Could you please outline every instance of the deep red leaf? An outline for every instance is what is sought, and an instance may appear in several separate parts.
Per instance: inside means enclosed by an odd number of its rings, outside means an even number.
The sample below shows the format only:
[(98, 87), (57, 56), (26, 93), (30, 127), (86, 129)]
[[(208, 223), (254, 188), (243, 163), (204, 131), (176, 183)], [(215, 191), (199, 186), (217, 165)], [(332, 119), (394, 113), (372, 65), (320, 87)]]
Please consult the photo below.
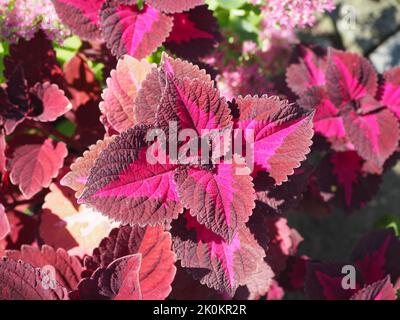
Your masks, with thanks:
[(62, 70), (57, 60), (55, 51), (51, 42), (41, 30), (29, 41), (22, 39), (16, 44), (12, 44), (9, 49), (10, 54), (4, 57), (4, 76), (8, 79), (10, 79), (16, 68), (21, 67), (24, 73), (29, 88), (33, 87), (37, 82), (42, 83), (47, 81), (58, 85), (62, 90), (66, 89), (66, 84)]
[[(400, 257), (400, 242), (392, 228), (372, 231), (361, 239), (354, 249), (350, 261), (342, 263), (321, 263), (311, 262), (307, 263), (306, 292), (312, 299), (345, 300), (352, 298), (365, 299), (381, 299), (393, 297), (393, 283), (397, 282), (400, 275), (400, 271), (398, 262)], [(342, 285), (343, 274), (341, 269), (346, 265), (354, 266), (356, 273), (356, 288), (344, 289)]]
[(85, 264), (89, 271), (93, 271), (97, 268), (104, 268), (117, 259), (132, 255), (141, 254), (141, 264), (139, 274), (139, 283), (143, 300), (154, 300), (165, 299), (169, 294), (171, 290), (171, 284), (174, 278), (176, 271), (175, 264), (175, 255), (171, 249), (171, 235), (160, 226), (143, 228), (137, 227), (123, 226), (119, 228), (112, 230), (108, 238), (103, 239), (98, 248), (94, 249), (92, 257), (85, 258)]
[[(100, 95), (98, 100), (91, 100), (87, 103), (79, 107), (74, 113), (70, 120), (76, 124), (76, 128), (75, 139), (79, 139), (80, 143), (82, 147), (81, 152), (84, 146), (88, 146), (96, 143), (100, 139), (104, 137), (106, 133), (106, 129), (104, 125), (100, 122), (101, 113), (98, 106), (98, 102), (100, 101)], [(113, 134), (116, 132), (111, 132), (107, 130), (108, 136)], [(72, 115), (70, 113), (68, 116)]]
[(219, 31), (219, 25), (211, 10), (206, 6), (198, 6), (187, 12), (181, 13), (177, 13), (173, 15), (173, 28), (168, 38), (165, 43), (165, 47), (179, 56), (193, 60), (211, 53), (215, 45), (221, 38)]
[(361, 277), (358, 269), (356, 269), (356, 288), (344, 289), (342, 285), (343, 274), (342, 269), (346, 263), (325, 263), (309, 262), (307, 265), (307, 274), (305, 282), (305, 291), (309, 298), (316, 300), (348, 300), (352, 296), (360, 289), (362, 288)]
[(296, 207), (303, 198), (303, 194), (307, 187), (310, 176), (312, 174), (313, 168), (308, 162), (303, 162), (301, 167), (295, 169), (295, 173), (289, 177), (288, 181), (282, 184), (277, 186), (274, 181), (266, 172), (262, 171), (258, 172), (258, 173), (254, 180), (256, 195), (256, 201), (258, 209), (260, 209), (265, 213), (275, 214), (273, 213), (282, 213), (287, 210)]
[(283, 273), (280, 275), (281, 282), (286, 289), (293, 291), (302, 291), (304, 288), (304, 283), (306, 275), (307, 270), (306, 269), (306, 265), (309, 259), (307, 256), (301, 255), (303, 256), (296, 255), (290, 256), (287, 262), (287, 266)]
[(100, 92), (100, 84), (95, 77), (94, 73), (89, 66), (87, 62), (87, 58), (82, 54), (78, 53), (74, 57), (64, 64), (63, 68), (68, 86), (68, 90), (72, 96), (71, 100), (74, 110), (90, 101), (98, 101)]
[(82, 53), (90, 60), (94, 62), (101, 63), (105, 66), (102, 71), (102, 78), (105, 79), (110, 75), (111, 70), (116, 68), (117, 60), (115, 56), (111, 54), (111, 53), (104, 41), (96, 40), (92, 41), (83, 41), (82, 45), (79, 50)]
[(176, 166), (171, 164), (150, 164), (147, 159), (144, 138), (148, 129), (142, 127), (136, 127), (124, 132), (113, 141), (100, 155), (91, 171), (86, 183), (86, 187), (79, 201), (81, 203), (87, 203), (111, 218), (121, 222), (141, 225), (163, 223), (175, 218), (182, 210), (175, 188), (173, 177)]
[(346, 152), (337, 152), (332, 155), (331, 160), (333, 167), (332, 173), (337, 177), (338, 184), (340, 184), (344, 189), (346, 205), (350, 207), (351, 205), (353, 194), (353, 188), (357, 180), (362, 168), (362, 160), (355, 151), (348, 151)]
[(225, 297), (221, 293), (214, 290), (202, 284), (198, 281), (194, 279), (186, 269), (177, 264), (177, 271), (176, 275), (172, 284), (172, 290), (168, 298), (174, 300), (221, 300)]
[(67, 300), (67, 291), (58, 282), (54, 282), (54, 287), (49, 287), (48, 280), (40, 269), (36, 269), (29, 264), (22, 261), (18, 261), (4, 257), (0, 259), (0, 300)]
[[(0, 256), (5, 255), (5, 250), (9, 250), (13, 249), (18, 250), (23, 244), (34, 245), (36, 244), (37, 238), (38, 221), (37, 221), (36, 217), (29, 216), (23, 213), (19, 212), (11, 211), (6, 212), (7, 217), (10, 227), (10, 232), (4, 240), (0, 240)], [(23, 209), (25, 206), (18, 206), (17, 209)]]
[(12, 132), (15, 128), (11, 128), (10, 124), (6, 123), (7, 120), (12, 120), (16, 123), (22, 122), (24, 117), (30, 112), (30, 101), (28, 84), (25, 75), (24, 71), (21, 65), (18, 65), (12, 72), (7, 81), (7, 85), (6, 89), (0, 88), (0, 96), (2, 107), (0, 112), (4, 120), (5, 124), (6, 133)]
[(56, 273), (56, 281), (69, 290), (75, 289), (81, 277), (81, 273), (83, 269), (81, 263), (78, 258), (69, 255), (65, 250), (61, 249), (56, 250), (47, 245), (42, 246), (41, 250), (35, 247), (23, 245), (20, 251), (13, 250), (5, 252), (7, 257), (16, 261), (21, 260), (31, 265), (36, 268), (41, 268), (46, 266), (50, 266), (54, 268)]
[(355, 151), (349, 150), (330, 153), (323, 158), (315, 172), (316, 184), (314, 191), (325, 199), (325, 201), (350, 213), (354, 210), (362, 208), (375, 196), (379, 189), (381, 181), (381, 176), (369, 173), (364, 171), (365, 162)]
[(190, 214), (196, 218), (198, 222), (221, 237), (229, 243), (236, 238), (236, 234), (245, 224), (252, 213), (255, 197), (250, 171), (246, 166), (243, 158), (235, 156), (231, 163), (222, 163), (217, 166), (215, 172), (211, 171), (193, 168), (179, 171), (176, 176), (178, 194), (182, 202), (186, 208), (190, 209)]
[(10, 135), (20, 123), (23, 122), (28, 113), (33, 111), (30, 105), (30, 100), (27, 83), (24, 72), (20, 64), (13, 71), (8, 79), (6, 88), (0, 87), (0, 102), (2, 107), (0, 110), (0, 123), (4, 128), (5, 134)]
[[(4, 173), (6, 169), (6, 155), (5, 153), (7, 145), (6, 142), (4, 130), (0, 129), (0, 174), (4, 174)], [(0, 124), (1, 122), (1, 116), (0, 118)]]
[(24, 82), (24, 85), (20, 87), (13, 82), (8, 82), (7, 90), (8, 92), (8, 96), (4, 96), (4, 91), (0, 94), (0, 98), (4, 104), (0, 116), (3, 116), (4, 127), (7, 134), (10, 134), (14, 131), (18, 124), (22, 123), (25, 119), (31, 119), (44, 122), (53, 121), (70, 110), (72, 106), (62, 90), (61, 91), (57, 85), (47, 82), (41, 83), (36, 83), (32, 88), (28, 88), (22, 72), (20, 80)]
[(88, 298), (88, 293), (92, 299), (103, 299), (126, 300), (142, 300), (142, 294), (140, 284), (139, 275), (142, 257), (140, 253), (122, 257), (115, 260), (108, 266), (105, 268), (100, 268), (96, 270), (90, 279), (84, 279), (80, 282), (79, 287), (80, 298)]
[(171, 121), (177, 121), (179, 129), (184, 129), (189, 128), (195, 130), (199, 137), (204, 133), (204, 130), (221, 129), (226, 129), (232, 126), (230, 110), (224, 98), (221, 98), (218, 90), (214, 88), (212, 82), (203, 82), (197, 79), (191, 80), (187, 78), (180, 80), (176, 78), (170, 78), (172, 75), (168, 77), (166, 90), (160, 103), (163, 107), (158, 109), (157, 114), (157, 125), (162, 128), (167, 128)]
[(345, 105), (353, 100), (357, 100), (367, 95), (374, 96), (377, 91), (377, 74), (374, 68), (368, 60), (357, 54), (353, 53), (330, 49), (328, 53), (328, 67), (326, 71), (326, 83), (328, 95), (331, 102), (338, 107), (344, 107)]
[(399, 123), (395, 116), (388, 109), (382, 109), (382, 110), (370, 113), (364, 115), (360, 115), (353, 111), (350, 112), (344, 116), (344, 125), (347, 134), (358, 154), (377, 168), (376, 171), (380, 172), (386, 160), (394, 153), (397, 148), (400, 136)]
[(370, 232), (359, 240), (352, 252), (351, 258), (360, 270), (366, 283), (370, 284), (384, 278), (388, 273), (391, 277), (392, 283), (395, 283), (400, 277), (400, 266), (398, 262), (400, 259), (400, 241), (392, 228), (376, 230)]
[(302, 236), (295, 229), (290, 227), (286, 218), (272, 214), (268, 214), (257, 206), (249, 221), (248, 226), (258, 243), (267, 253), (265, 260), (277, 276), (286, 268), (288, 258), (296, 254), (299, 245), (303, 240)]
[(197, 220), (188, 212), (175, 222), (172, 230), (174, 237), (174, 250), (183, 267), (187, 269), (194, 277), (207, 286), (226, 293), (233, 296), (238, 286), (247, 284), (253, 282), (253, 278), (263, 261), (265, 254), (264, 250), (259, 246), (253, 236), (246, 227), (239, 230), (235, 235), (230, 244), (220, 237), (197, 222)]
[(200, 81), (208, 83), (211, 82), (210, 76), (203, 70), (189, 62), (178, 59), (174, 59), (163, 53), (159, 69), (153, 69), (142, 83), (141, 89), (138, 93), (136, 101), (135, 100), (136, 107), (134, 111), (136, 120), (141, 124), (154, 125), (156, 121), (156, 112), (163, 96), (166, 92), (167, 83), (166, 80), (166, 75), (182, 80), (186, 77), (192, 79), (192, 80), (197, 79)]

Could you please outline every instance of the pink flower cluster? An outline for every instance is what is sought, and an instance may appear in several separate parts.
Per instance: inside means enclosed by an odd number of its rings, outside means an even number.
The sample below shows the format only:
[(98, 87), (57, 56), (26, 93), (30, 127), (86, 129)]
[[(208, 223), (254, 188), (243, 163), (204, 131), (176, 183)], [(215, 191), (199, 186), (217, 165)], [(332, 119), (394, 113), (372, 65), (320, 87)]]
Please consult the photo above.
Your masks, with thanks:
[(236, 95), (240, 94), (245, 95), (257, 95), (261, 93), (259, 92), (264, 92), (268, 91), (268, 85), (270, 85), (269, 81), (262, 73), (259, 69), (257, 65), (252, 65), (248, 66), (246, 65), (244, 66), (239, 66), (234, 70), (225, 69), (217, 79), (217, 84), (221, 94), (229, 100), (233, 99)]
[[(226, 99), (231, 100), (236, 96), (257, 95), (261, 95), (265, 94), (272, 95), (279, 95), (279, 90), (276, 85), (280, 82), (276, 78), (283, 74), (289, 60), (291, 53), (291, 47), (286, 44), (271, 45), (268, 51), (260, 50), (255, 42), (251, 41), (245, 41), (242, 45), (234, 44), (221, 43), (218, 50), (204, 60), (203, 58), (203, 62), (212, 66), (218, 71), (218, 75), (216, 79), (217, 86), (221, 93)], [(227, 51), (235, 52), (235, 58), (229, 59), (224, 58)]]
[(0, 0), (0, 41), (16, 42), (20, 38), (30, 40), (39, 29), (42, 29), (50, 39), (60, 41), (66, 37), (69, 33), (65, 27), (62, 24), (56, 13), (54, 6), (50, 0)]
[(281, 38), (289, 38), (293, 37), (293, 32), (295, 28), (303, 28), (314, 25), (315, 21), (315, 14), (319, 12), (330, 11), (334, 10), (335, 6), (332, 0), (267, 0), (249, 0), (254, 4), (261, 6), (262, 14), (263, 18), (261, 24), (262, 33), (267, 37), (278, 36)]

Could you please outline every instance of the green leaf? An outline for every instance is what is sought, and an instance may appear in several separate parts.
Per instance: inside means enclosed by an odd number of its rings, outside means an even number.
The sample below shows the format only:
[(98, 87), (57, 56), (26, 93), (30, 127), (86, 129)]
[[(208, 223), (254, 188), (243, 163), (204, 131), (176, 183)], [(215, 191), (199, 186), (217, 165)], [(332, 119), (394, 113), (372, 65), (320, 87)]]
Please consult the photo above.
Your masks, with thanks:
[(75, 135), (77, 125), (67, 119), (63, 118), (60, 118), (55, 125), (55, 128), (61, 133), (66, 136), (71, 138), (72, 137)]
[(230, 21), (230, 11), (223, 8), (216, 8), (214, 12), (214, 16), (217, 18), (218, 22), (221, 27), (229, 27)]
[(4, 69), (4, 58), (9, 52), (9, 44), (6, 42), (0, 42), (0, 83), (4, 83), (6, 80), (4, 77), (3, 73)]
[(101, 83), (103, 83), (103, 74), (104, 64), (99, 62), (94, 62), (90, 60), (87, 60), (87, 63), (89, 67), (93, 72), (95, 76), (96, 79)]
[(53, 43), (54, 48), (56, 52), (57, 58), (60, 64), (62, 65), (66, 62), (73, 58), (78, 51), (82, 44), (82, 42), (79, 37), (75, 36), (72, 36), (68, 38), (60, 45), (56, 43)]
[(244, 0), (218, 0), (219, 5), (224, 8), (227, 9), (236, 9), (241, 7), (247, 2)]
[(160, 63), (162, 54), (165, 50), (166, 49), (162, 46), (161, 46), (150, 56), (149, 56), (147, 60), (151, 63), (159, 64)]
[(392, 228), (394, 229), (397, 236), (400, 236), (400, 218), (396, 216), (388, 214), (386, 215), (385, 215), (377, 221), (376, 226), (382, 228)]

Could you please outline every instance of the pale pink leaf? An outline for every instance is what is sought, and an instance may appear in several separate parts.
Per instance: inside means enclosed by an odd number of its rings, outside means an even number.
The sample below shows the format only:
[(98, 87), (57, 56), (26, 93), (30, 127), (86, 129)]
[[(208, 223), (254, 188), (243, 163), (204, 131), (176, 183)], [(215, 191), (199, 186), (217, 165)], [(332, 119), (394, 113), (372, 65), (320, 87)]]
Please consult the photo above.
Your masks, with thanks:
[(70, 168), (72, 170), (64, 176), (60, 182), (63, 186), (67, 186), (75, 191), (76, 191), (75, 195), (78, 199), (80, 197), (83, 191), (88, 177), (91, 169), (94, 165), (96, 160), (99, 156), (102, 151), (114, 140), (115, 136), (111, 137), (107, 137), (103, 140), (99, 140), (95, 145), (91, 145), (88, 150), (83, 153), (82, 157), (77, 158)]
[(38, 99), (40, 99), (43, 106), (43, 112), (39, 115), (31, 118), (35, 120), (45, 122), (53, 121), (67, 112), (72, 109), (72, 105), (65, 95), (63, 91), (55, 84), (51, 84), (48, 82), (43, 83), (35, 85), (33, 93), (34, 92)]
[(186, 11), (196, 6), (204, 4), (205, 0), (147, 0), (146, 2), (150, 5), (159, 10), (166, 13), (174, 13), (179, 12)]
[(10, 232), (10, 226), (5, 210), (4, 206), (0, 203), (0, 240), (4, 239)]
[(40, 238), (47, 244), (57, 248), (62, 248), (68, 251), (69, 255), (77, 255), (81, 257), (85, 255), (90, 254), (93, 249), (114, 227), (119, 225), (116, 223), (112, 223), (107, 217), (96, 211), (84, 205), (77, 205), (74, 196), (61, 188), (54, 183), (50, 184), (50, 192), (46, 195), (41, 216), (39, 231)]
[(13, 154), (7, 165), (10, 172), (10, 178), (12, 183), (19, 186), (19, 188), (24, 196), (29, 199), (43, 188), (48, 187), (53, 179), (58, 175), (59, 170), (62, 166), (65, 158), (68, 152), (65, 143), (59, 141), (54, 148), (51, 138), (46, 140), (42, 145), (25, 145), (17, 148)]
[(108, 123), (118, 132), (121, 132), (133, 127), (137, 122), (134, 116), (135, 106), (134, 104), (143, 81), (152, 70), (153, 65), (145, 60), (137, 60), (129, 56), (125, 55), (118, 62), (116, 69), (111, 71), (110, 77), (107, 80), (107, 88), (103, 91), (102, 96), (103, 100), (99, 106), (102, 113), (106, 118)]

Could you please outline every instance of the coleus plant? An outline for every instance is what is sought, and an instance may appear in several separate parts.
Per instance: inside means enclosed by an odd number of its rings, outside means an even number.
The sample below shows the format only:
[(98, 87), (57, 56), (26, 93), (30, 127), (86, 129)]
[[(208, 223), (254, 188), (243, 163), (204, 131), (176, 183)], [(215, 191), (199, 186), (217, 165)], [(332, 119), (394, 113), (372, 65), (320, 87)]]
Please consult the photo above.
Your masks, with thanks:
[(373, 174), (362, 168), (365, 162), (355, 150), (348, 150), (346, 151), (329, 151), (319, 164), (314, 173), (317, 190), (324, 200), (346, 210), (347, 212), (364, 207), (367, 202), (371, 200), (378, 191), (382, 180), (382, 176), (377, 174)]
[[(111, 218), (124, 224), (146, 228), (161, 226), (172, 234), (174, 252), (181, 265), (203, 284), (232, 296), (239, 285), (246, 285), (253, 289), (260, 280), (264, 284), (261, 290), (267, 290), (273, 273), (264, 261), (265, 250), (246, 226), (255, 204), (255, 189), (251, 177), (266, 171), (277, 186), (285, 182), (308, 153), (313, 133), (312, 126), (313, 114), (276, 97), (239, 97), (228, 104), (214, 87), (214, 83), (206, 73), (190, 63), (163, 55), (160, 66), (156, 67), (145, 60), (140, 61), (128, 56), (122, 57), (108, 80), (100, 107), (103, 113), (102, 120), (113, 134), (93, 146), (71, 166), (71, 171), (61, 180), (63, 184), (75, 190), (79, 203), (85, 203)], [(254, 129), (254, 140), (246, 140), (254, 154), (255, 167), (252, 173), (239, 151), (230, 160), (224, 150), (218, 159), (211, 155), (208, 165), (198, 162), (198, 156), (188, 162), (173, 161), (173, 154), (166, 149), (156, 149), (162, 140), (149, 141), (144, 138), (150, 129), (168, 130), (173, 134), (169, 122), (177, 122), (177, 135), (187, 129), (191, 129), (200, 134), (206, 130), (222, 130), (227, 141), (234, 141), (237, 130)], [(101, 271), (95, 271), (87, 285), (92, 287), (109, 280), (109, 274), (128, 264), (137, 264), (139, 258), (132, 256), (129, 261), (119, 261), (117, 266), (110, 261), (100, 265)], [(165, 152), (166, 163), (148, 161), (147, 154), (156, 155)], [(115, 288), (101, 289), (101, 296), (115, 297)], [(178, 145), (178, 150), (185, 150), (185, 145), (199, 140), (192, 138)], [(137, 255), (137, 250), (129, 250), (128, 254)], [(195, 270), (208, 269), (207, 275)], [(216, 140), (216, 136), (208, 135), (207, 139)]]
[(315, 109), (314, 126), (316, 132), (326, 138), (337, 151), (355, 150), (366, 162), (365, 169), (372, 173), (381, 173), (385, 162), (397, 149), (399, 138), (399, 114), (400, 106), (399, 93), (400, 88), (398, 79), (400, 75), (400, 69), (396, 68), (386, 71), (379, 82), (378, 75), (369, 61), (357, 54), (329, 48), (327, 54), (319, 55), (309, 48), (301, 47), (298, 62), (291, 65), (287, 70), (287, 82), (289, 86), (300, 98), (297, 102), (306, 109)]
[[(62, 89), (65, 82), (62, 77), (62, 71), (56, 59), (55, 53), (52, 47), (51, 43), (43, 32), (38, 32), (33, 41), (22, 40), (17, 44), (12, 45), (10, 49), (10, 55), (5, 58), (5, 75), (8, 80), (6, 88), (1, 87), (0, 92), (1, 106), (1, 118), (2, 124), (7, 134), (12, 133), (17, 125), (21, 123), (26, 119), (44, 122), (54, 121), (71, 109), (71, 105), (64, 93)], [(33, 45), (32, 41), (39, 50), (29, 50), (29, 47)]]
[(53, 0), (57, 12), (64, 24), (71, 28), (71, 30), (85, 40), (103, 39), (112, 53), (118, 57), (128, 54), (138, 59), (144, 58), (155, 51), (158, 47), (164, 44), (166, 48), (179, 55), (186, 57), (197, 58), (210, 52), (220, 36), (217, 22), (212, 13), (204, 4), (204, 0), (179, 0), (175, 1), (143, 0), (91, 0), (87, 1), (65, 0)]
[[(37, 32), (31, 40), (21, 40), (9, 47), (9, 53), (4, 59), (6, 83), (1, 86), (0, 115), (0, 200), (2, 206), (2, 230), (0, 240), (0, 254), (6, 249), (19, 249), (22, 244), (36, 244), (38, 240), (38, 209), (42, 208), (44, 198), (52, 181), (66, 172), (63, 166), (67, 165), (91, 143), (104, 135), (104, 129), (96, 118), (95, 122), (90, 118), (100, 112), (97, 107), (100, 91), (100, 86), (89, 68), (83, 55), (77, 55), (62, 67), (56, 59), (56, 54), (51, 41), (43, 32)], [(75, 135), (67, 136), (56, 128), (64, 122), (76, 126)], [(80, 125), (84, 122), (85, 126)]]
[(289, 87), (297, 96), (299, 105), (308, 110), (315, 110), (314, 127), (318, 138), (323, 137), (329, 145), (318, 143), (315, 146), (322, 156), (321, 160), (312, 176), (308, 193), (313, 202), (327, 202), (349, 211), (363, 207), (378, 191), (382, 173), (394, 165), (398, 155), (399, 131), (399, 83), (396, 79), (400, 74), (400, 68), (394, 68), (387, 71), (381, 76), (377, 74), (370, 62), (357, 54), (333, 49), (311, 48), (301, 45), (295, 50), (294, 61), (287, 69), (286, 80)]
[[(32, 41), (21, 40), (10, 47), (10, 54), (5, 60), (5, 73), (8, 79), (6, 87), (0, 87), (0, 126), (1, 153), (4, 158), (0, 162), (0, 172), (4, 174), (7, 169), (12, 183), (18, 185), (22, 193), (26, 198), (30, 198), (39, 192), (44, 187), (48, 187), (52, 179), (57, 176), (67, 154), (66, 143), (53, 141), (49, 138), (44, 141), (35, 139), (40, 143), (26, 144), (16, 147), (11, 157), (6, 160), (5, 154), (6, 144), (5, 135), (9, 135), (23, 122), (35, 123), (34, 127), (41, 127), (46, 125), (41, 123), (52, 122), (69, 111), (73, 107), (61, 87), (66, 83), (62, 76), (62, 71), (55, 57), (55, 53), (50, 42), (44, 33), (38, 32)], [(31, 50), (27, 49), (34, 43), (39, 50)], [(24, 57), (20, 58), (23, 50)]]
[[(324, 200), (358, 208), (371, 198), (384, 170), (388, 168), (398, 143), (398, 113), (399, 69), (392, 69), (379, 78), (366, 60), (353, 54), (332, 50), (321, 55), (302, 47), (301, 57), (287, 72), (288, 83), (300, 99), (294, 105), (275, 96), (239, 96), (225, 101), (208, 74), (193, 64), (163, 55), (159, 66), (142, 59), (161, 45), (178, 56), (196, 58), (208, 52), (219, 37), (215, 20), (203, 1), (83, 1), (54, 0), (57, 11), (65, 23), (84, 39), (98, 41), (84, 42), (78, 53), (61, 68), (51, 43), (41, 31), (29, 41), (22, 40), (12, 46), (4, 62), (7, 82), (0, 90), (0, 256), (0, 298), (11, 299), (237, 299), (282, 298), (283, 290), (302, 290), (304, 281), (310, 298), (348, 299), (393, 299), (398, 285), (398, 238), (390, 231), (381, 231), (363, 241), (365, 250), (357, 249), (350, 261), (358, 269), (356, 290), (343, 294), (331, 269), (298, 252), (302, 237), (281, 214), (299, 204), (306, 189)], [(305, 160), (312, 144), (313, 128), (331, 143), (330, 148), (322, 150), (317, 167), (312, 156)], [(87, 62), (88, 57), (104, 63), (105, 84), (97, 80)], [(76, 127), (70, 138), (54, 128), (66, 123)], [(314, 138), (314, 150), (321, 151), (320, 141)], [(384, 139), (386, 128), (393, 129), (390, 139)], [(359, 139), (360, 131), (365, 137), (365, 150)], [(151, 140), (148, 134), (164, 132)], [(252, 60), (250, 71), (258, 69)], [(286, 88), (282, 95), (292, 97)], [(166, 135), (173, 138), (164, 145)], [(236, 148), (237, 140), (246, 143)], [(185, 136), (189, 129), (196, 135)], [(119, 60), (109, 54), (106, 45)], [(350, 120), (361, 125), (351, 127)], [(192, 145), (201, 149), (192, 153)]]

